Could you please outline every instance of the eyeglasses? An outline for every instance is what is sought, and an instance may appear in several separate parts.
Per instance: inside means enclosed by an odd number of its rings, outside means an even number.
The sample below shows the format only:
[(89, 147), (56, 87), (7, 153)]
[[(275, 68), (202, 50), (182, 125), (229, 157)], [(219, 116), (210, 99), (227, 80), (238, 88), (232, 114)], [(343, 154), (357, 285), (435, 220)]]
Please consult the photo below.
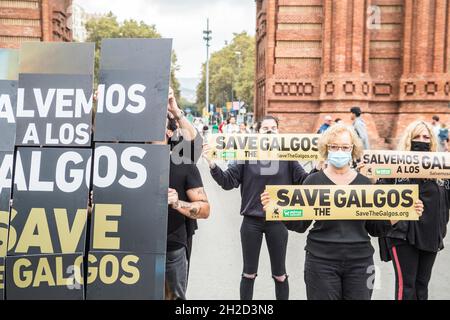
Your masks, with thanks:
[(354, 145), (340, 145), (331, 144), (327, 145), (329, 151), (334, 152), (338, 152), (336, 151), (342, 150), (344, 152), (352, 152), (354, 147)]
[(278, 129), (277, 127), (268, 128), (266, 127), (262, 127), (260, 130), (261, 133), (267, 133), (269, 131), (276, 133), (277, 133)]

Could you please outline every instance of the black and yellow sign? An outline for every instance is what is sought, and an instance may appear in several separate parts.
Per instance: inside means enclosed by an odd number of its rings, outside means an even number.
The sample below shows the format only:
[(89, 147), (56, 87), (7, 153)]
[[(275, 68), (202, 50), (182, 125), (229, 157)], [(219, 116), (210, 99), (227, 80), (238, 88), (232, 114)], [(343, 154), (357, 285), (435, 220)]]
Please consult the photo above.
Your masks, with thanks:
[(8, 249), (8, 255), (45, 254), (63, 254), (82, 253), (85, 249), (85, 243), (90, 175), (90, 159), (92, 153), (90, 149), (62, 149), (18, 148), (15, 171), (12, 215), (10, 225)]
[(10, 205), (11, 193), (13, 165), (13, 152), (0, 152), (0, 257), (5, 257), (7, 252), (7, 247), (8, 233), (10, 217), (9, 210), (10, 212)]
[(391, 185), (345, 186), (332, 186), (267, 186), (266, 190), (270, 193), (271, 201), (266, 214), (266, 220), (271, 221), (320, 220), (418, 220), (419, 218), (414, 208), (415, 203), (418, 198), (418, 185)]
[(88, 256), (87, 267), (87, 281), (86, 300), (152, 300), (161, 299), (164, 295), (165, 263), (165, 255), (161, 254), (151, 254), (124, 252), (90, 252)]
[(169, 167), (169, 146), (142, 144), (144, 145), (122, 144), (96, 144), (93, 177), (94, 206), (92, 216), (92, 223), (90, 245), (90, 251), (100, 252), (105, 251), (130, 252), (164, 254), (166, 249), (167, 223), (167, 198)]
[(231, 135), (215, 134), (210, 136), (208, 143), (211, 148), (210, 158), (218, 160), (256, 160), (305, 161), (315, 161), (319, 160), (318, 145), (319, 135), (309, 134), (235, 134)]
[(6, 291), (8, 300), (84, 300), (83, 269), (83, 254), (52, 254), (50, 255), (7, 256), (6, 260)]
[[(126, 39), (104, 41), (103, 46), (101, 84), (99, 88), (96, 136), (97, 140), (120, 142), (112, 144), (101, 143), (91, 148), (92, 125), (94, 45), (69, 43), (25, 43), (20, 50), (20, 74), (17, 89), (17, 60), (15, 80), (10, 77), (14, 68), (13, 58), (0, 49), (0, 154), (0, 297), (14, 300), (37, 299), (84, 300), (86, 291), (89, 299), (164, 299), (164, 284), (167, 222), (167, 194), (169, 178), (169, 146), (143, 144), (143, 142), (164, 140), (171, 53), (171, 40)], [(93, 215), (88, 219), (88, 198), (93, 190)], [(3, 61), (12, 66), (4, 68)]]
[(442, 179), (450, 179), (450, 153), (446, 152), (433, 152), (412, 152), (390, 151), (365, 151), (362, 161), (365, 165), (361, 170), (362, 174), (370, 178), (409, 178)]

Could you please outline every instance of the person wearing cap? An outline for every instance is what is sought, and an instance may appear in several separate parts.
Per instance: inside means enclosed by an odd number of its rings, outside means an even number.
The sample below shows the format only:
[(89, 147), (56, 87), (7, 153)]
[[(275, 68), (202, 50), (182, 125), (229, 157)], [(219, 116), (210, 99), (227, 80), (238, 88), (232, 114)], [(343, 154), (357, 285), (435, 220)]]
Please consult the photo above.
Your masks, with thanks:
[(351, 114), (351, 118), (353, 122), (353, 126), (360, 139), (362, 140), (363, 144), (364, 150), (369, 150), (370, 148), (369, 139), (365, 122), (363, 120), (361, 117), (362, 112), (360, 108), (358, 107), (354, 107), (350, 109)]
[(325, 122), (322, 124), (317, 133), (320, 134), (322, 134), (331, 126), (332, 122), (332, 117), (328, 115), (325, 118)]

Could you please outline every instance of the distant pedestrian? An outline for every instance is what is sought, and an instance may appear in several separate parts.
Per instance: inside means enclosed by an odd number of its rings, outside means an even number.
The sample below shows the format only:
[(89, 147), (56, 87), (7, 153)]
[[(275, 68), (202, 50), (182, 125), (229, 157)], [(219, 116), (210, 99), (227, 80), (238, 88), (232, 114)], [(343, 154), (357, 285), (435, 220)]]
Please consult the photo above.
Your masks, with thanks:
[(204, 141), (206, 141), (208, 137), (209, 131), (209, 126), (205, 125), (204, 125), (202, 129), (202, 134)]
[(433, 131), (437, 138), (439, 136), (440, 128), (441, 130), (441, 125), (439, 116), (435, 115), (432, 118), (432, 125)]
[(448, 142), (449, 140), (449, 131), (445, 123), (442, 123), (439, 132), (438, 137), (439, 147), (439, 151), (441, 152), (445, 152), (449, 150)]
[(239, 127), (236, 123), (236, 118), (233, 116), (229, 118), (228, 123), (223, 129), (224, 133), (227, 134), (234, 134), (239, 132)]
[(239, 133), (242, 134), (249, 134), (250, 132), (250, 131), (247, 127), (246, 123), (244, 122), (240, 124), (239, 127)]
[(368, 134), (365, 122), (363, 120), (361, 117), (362, 112), (360, 108), (358, 107), (354, 107), (350, 110), (351, 114), (351, 118), (353, 122), (353, 126), (356, 132), (361, 140), (362, 141), (364, 150), (366, 150), (370, 149), (370, 146)]
[(216, 134), (219, 133), (219, 127), (217, 123), (214, 123), (212, 127), (212, 134)]
[(222, 121), (218, 128), (219, 132), (220, 133), (224, 133), (224, 129), (227, 125), (229, 122), (228, 120), (224, 121), (226, 120)]
[(322, 124), (317, 133), (319, 134), (323, 134), (325, 131), (329, 129), (332, 124), (332, 117), (328, 115), (325, 118), (325, 122)]

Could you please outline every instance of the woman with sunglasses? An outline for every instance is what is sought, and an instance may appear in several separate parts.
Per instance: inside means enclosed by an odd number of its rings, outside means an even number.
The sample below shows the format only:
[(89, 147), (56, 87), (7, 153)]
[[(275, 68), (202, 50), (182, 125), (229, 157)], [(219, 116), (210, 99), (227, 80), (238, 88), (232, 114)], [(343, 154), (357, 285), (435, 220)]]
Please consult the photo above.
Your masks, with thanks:
[[(393, 227), (390, 221), (359, 221), (341, 220), (337, 221), (316, 221), (307, 238), (304, 278), (306, 285), (308, 300), (370, 300), (372, 295), (372, 286), (371, 279), (374, 279), (374, 263), (373, 259), (374, 249), (371, 244), (370, 236), (381, 236)], [(351, 168), (352, 161), (361, 158), (363, 151), (362, 143), (353, 128), (338, 124), (326, 131), (319, 141), (319, 151), (323, 159), (327, 159), (327, 167), (322, 171), (313, 174), (307, 177), (303, 184), (308, 185), (368, 185), (372, 184), (370, 180)], [(301, 233), (305, 232), (313, 221), (296, 221), (286, 223), (289, 230)], [(265, 210), (269, 202), (268, 193), (263, 193), (261, 199)], [(423, 208), (419, 201), (415, 206), (419, 216)]]
[[(424, 213), (419, 221), (399, 221), (386, 237), (379, 239), (381, 259), (386, 262), (392, 260), (396, 276), (395, 300), (428, 300), (428, 285), (431, 278), (432, 270), (438, 252), (444, 248), (444, 238), (446, 234), (449, 217), (450, 189), (450, 181), (433, 179), (382, 179), (377, 182), (383, 184), (416, 184), (419, 188), (419, 198), (424, 202)], [(431, 126), (423, 121), (416, 121), (407, 127), (403, 136), (400, 140), (398, 150), (403, 151), (436, 152), (438, 148), (438, 142)]]

